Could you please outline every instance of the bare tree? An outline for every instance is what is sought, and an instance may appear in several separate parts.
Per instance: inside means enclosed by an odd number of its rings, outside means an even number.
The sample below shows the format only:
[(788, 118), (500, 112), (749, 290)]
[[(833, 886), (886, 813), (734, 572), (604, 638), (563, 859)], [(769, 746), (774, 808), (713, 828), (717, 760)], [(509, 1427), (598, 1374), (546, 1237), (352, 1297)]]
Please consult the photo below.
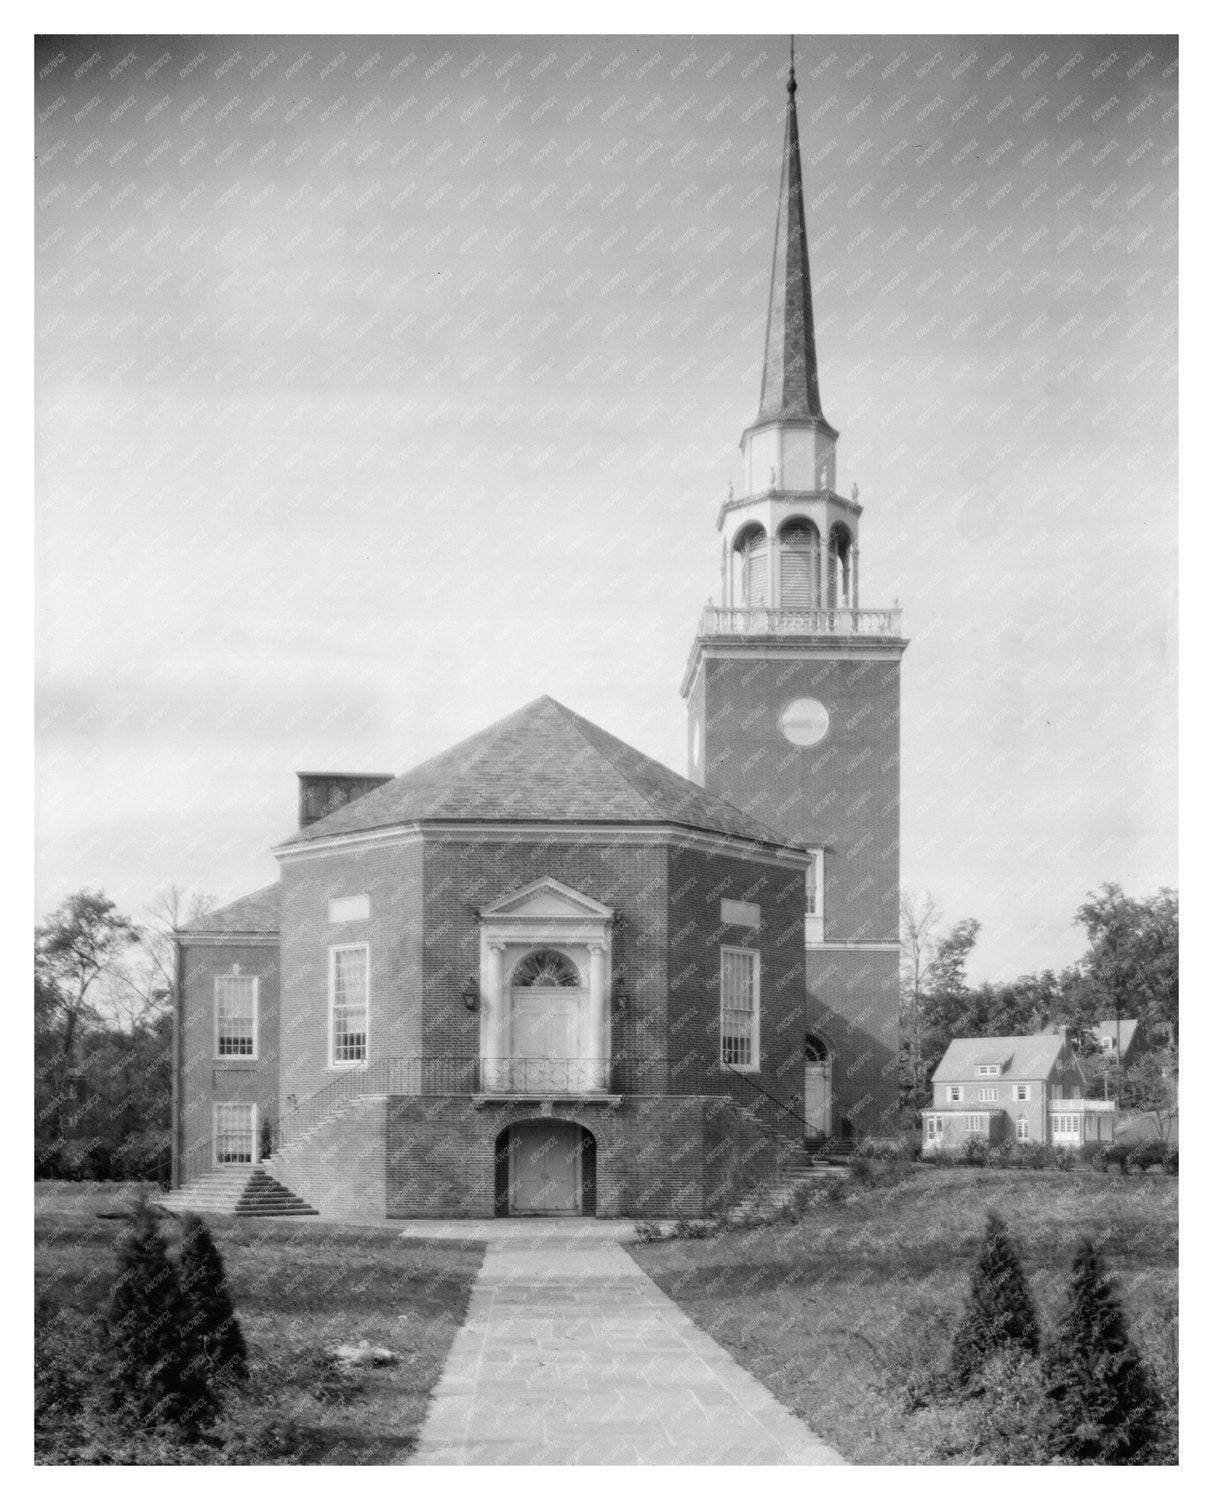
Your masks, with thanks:
[(933, 961), (936, 939), (942, 917), (942, 908), (933, 893), (920, 894), (906, 888), (900, 895), (901, 995), (902, 1024), (906, 1027), (912, 1086), (916, 1095), (922, 1086), (922, 1003), (924, 990)]
[(172, 934), (175, 929), (206, 914), (214, 905), (213, 897), (204, 892), (191, 892), (185, 887), (170, 883), (155, 894), (144, 911), (145, 918), (138, 941), (106, 975), (102, 983), (103, 1007), (117, 1023), (132, 1034), (141, 1025), (152, 1024), (171, 1008), (171, 997), (175, 979)]

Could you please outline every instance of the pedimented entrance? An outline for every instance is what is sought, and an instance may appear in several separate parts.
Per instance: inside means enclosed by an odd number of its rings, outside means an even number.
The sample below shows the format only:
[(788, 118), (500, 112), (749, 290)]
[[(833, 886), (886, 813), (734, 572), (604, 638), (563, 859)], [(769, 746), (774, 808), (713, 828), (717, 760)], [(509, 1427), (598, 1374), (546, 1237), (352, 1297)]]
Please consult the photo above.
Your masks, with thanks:
[(613, 909), (548, 877), (512, 893), (481, 911), (480, 1037), (482, 1086), (488, 1092), (535, 1098), (603, 1092), (609, 1084), (610, 1026), (608, 995)]
[(596, 1214), (596, 1140), (591, 1132), (574, 1122), (549, 1117), (515, 1123), (499, 1134), (496, 1144), (497, 1183), (496, 1206), (497, 1215), (570, 1217)]

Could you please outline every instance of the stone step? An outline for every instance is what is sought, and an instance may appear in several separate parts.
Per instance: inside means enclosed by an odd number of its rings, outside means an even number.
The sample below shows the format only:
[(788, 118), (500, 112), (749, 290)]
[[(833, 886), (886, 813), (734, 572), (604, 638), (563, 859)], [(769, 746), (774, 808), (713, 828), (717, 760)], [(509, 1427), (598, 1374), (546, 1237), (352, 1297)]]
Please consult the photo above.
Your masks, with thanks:
[(171, 1210), (191, 1210), (247, 1216), (313, 1215), (318, 1212), (259, 1166), (254, 1168), (219, 1169), (165, 1196), (164, 1205)]

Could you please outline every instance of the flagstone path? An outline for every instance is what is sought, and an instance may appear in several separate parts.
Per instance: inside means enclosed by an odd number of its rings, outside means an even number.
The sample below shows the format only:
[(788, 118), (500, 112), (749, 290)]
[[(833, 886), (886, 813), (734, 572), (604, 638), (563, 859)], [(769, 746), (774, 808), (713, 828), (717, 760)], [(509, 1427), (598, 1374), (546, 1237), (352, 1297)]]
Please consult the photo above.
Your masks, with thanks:
[(514, 1221), (413, 1222), (402, 1231), (408, 1237), (453, 1238), (490, 1242), (463, 1324), (455, 1339), (410, 1463), (471, 1465), (844, 1464), (846, 1460), (809, 1429), (664, 1294), (617, 1242), (632, 1235), (632, 1225), (597, 1221)]

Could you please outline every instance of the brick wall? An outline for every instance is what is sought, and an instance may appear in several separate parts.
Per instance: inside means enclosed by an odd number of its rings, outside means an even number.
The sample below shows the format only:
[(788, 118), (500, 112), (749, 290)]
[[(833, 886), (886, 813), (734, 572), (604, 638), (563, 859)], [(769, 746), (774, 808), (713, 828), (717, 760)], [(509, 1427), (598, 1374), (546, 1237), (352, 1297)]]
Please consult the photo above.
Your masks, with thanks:
[(388, 1101), (381, 1097), (366, 1097), (352, 1101), (305, 1140), (266, 1160), (265, 1170), (319, 1211), (351, 1218), (382, 1218), (386, 1211)]
[[(337, 849), (282, 865), (282, 921), (283, 987), (280, 1090), (283, 1113), (333, 1081), (341, 1071), (329, 1066), (329, 948), (334, 945), (365, 943), (369, 945), (369, 1056), (375, 1057), (420, 1055), (421, 1049), (421, 844), (417, 843), (354, 851)], [(368, 919), (331, 923), (327, 914), (330, 898), (368, 894), (370, 914)]]
[(617, 974), (623, 977), (633, 1004), (612, 1018), (612, 1045), (615, 1056), (656, 1056), (665, 1051), (667, 972), (667, 851), (649, 844), (630, 844), (606, 831), (591, 842), (574, 844), (523, 839), (509, 842), (480, 842), (474, 839), (427, 839), (425, 850), (424, 948), (425, 1050), (430, 1056), (476, 1054), (479, 1049), (479, 1020), (460, 1003), (459, 992), (464, 977), (479, 972), (479, 908), (547, 875), (615, 909), (618, 920), (612, 935), (612, 960)]
[[(826, 866), (825, 939), (834, 942), (884, 942), (898, 939), (900, 663), (896, 660), (810, 659), (778, 655), (707, 660), (705, 667), (706, 786), (799, 843), (817, 840), (833, 847)], [(790, 746), (777, 727), (782, 706), (797, 697), (817, 697), (830, 712), (830, 732), (820, 746)]]
[(846, 1118), (857, 1135), (888, 1135), (895, 1131), (898, 1105), (898, 956), (897, 952), (846, 951), (822, 951), (810, 945), (805, 951), (809, 1028), (822, 1033), (834, 1052), (832, 1076), (835, 1128)]
[(616, 1106), (555, 1103), (550, 1116), (540, 1117), (534, 1105), (476, 1105), (470, 1097), (394, 1097), (387, 1104), (387, 1213), (389, 1217), (491, 1217), (495, 1210), (497, 1152), (510, 1125), (540, 1119), (542, 1123), (571, 1122), (591, 1131), (596, 1143), (597, 1213), (600, 1217), (702, 1216), (730, 1203), (753, 1177), (769, 1169), (768, 1150), (754, 1126), (726, 1101), (710, 1098), (626, 1097)]
[[(786, 1103), (803, 1090), (804, 974), (804, 871), (723, 854), (676, 848), (670, 851), (669, 902), (669, 1026), (672, 1087), (685, 1092), (720, 1092), (720, 950), (724, 946), (758, 950), (760, 957), (760, 1035), (761, 1069), (755, 1079)], [(722, 898), (758, 906), (761, 924), (758, 928), (722, 921)]]
[[(180, 1025), (181, 1068), (178, 1104), (182, 1177), (185, 1182), (213, 1169), (214, 1103), (219, 1102), (256, 1103), (260, 1123), (277, 1116), (279, 1060), (279, 953), (276, 945), (241, 943), (186, 943), (182, 945), (182, 983)], [(256, 1060), (215, 1057), (215, 976), (232, 973), (237, 964), (242, 974), (258, 977), (258, 1031)]]

